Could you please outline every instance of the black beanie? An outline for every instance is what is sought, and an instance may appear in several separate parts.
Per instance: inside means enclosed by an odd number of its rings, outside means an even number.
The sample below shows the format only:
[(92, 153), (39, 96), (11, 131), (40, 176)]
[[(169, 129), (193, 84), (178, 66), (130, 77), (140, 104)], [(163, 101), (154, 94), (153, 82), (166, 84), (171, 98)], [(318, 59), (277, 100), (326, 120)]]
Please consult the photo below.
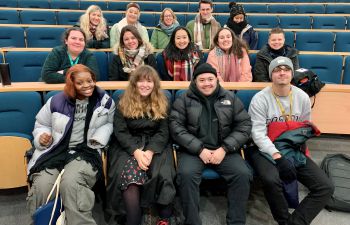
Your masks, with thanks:
[(234, 2), (230, 2), (229, 6), (231, 10), (230, 11), (230, 18), (232, 18), (236, 16), (236, 15), (243, 14), (245, 17), (245, 12), (243, 6), (239, 4), (237, 4)]
[(217, 72), (216, 71), (211, 65), (207, 63), (203, 63), (196, 67), (193, 73), (193, 80), (195, 80), (198, 75), (205, 73), (210, 73), (215, 75), (216, 76), (217, 76)]

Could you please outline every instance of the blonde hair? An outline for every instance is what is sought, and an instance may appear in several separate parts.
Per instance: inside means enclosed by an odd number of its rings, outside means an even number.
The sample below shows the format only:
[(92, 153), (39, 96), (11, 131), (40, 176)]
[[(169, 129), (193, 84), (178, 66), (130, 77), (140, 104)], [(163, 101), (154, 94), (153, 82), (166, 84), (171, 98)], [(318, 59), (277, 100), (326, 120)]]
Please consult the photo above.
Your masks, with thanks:
[(100, 7), (96, 5), (93, 5), (89, 6), (85, 13), (81, 16), (79, 21), (81, 29), (83, 30), (86, 36), (87, 40), (87, 41), (92, 39), (93, 37), (92, 33), (90, 31), (90, 14), (94, 12), (99, 11), (101, 14), (101, 20), (97, 27), (96, 26), (96, 31), (95, 35), (97, 40), (99, 41), (108, 38), (107, 29), (107, 24)]
[(163, 24), (164, 22), (164, 15), (166, 11), (169, 11), (172, 15), (175, 23), (176, 20), (177, 22), (177, 18), (175, 14), (171, 8), (165, 8), (162, 12), (160, 16), (160, 20)]
[[(164, 93), (160, 86), (160, 80), (158, 74), (155, 69), (150, 66), (146, 65), (142, 65), (137, 68), (134, 72), (130, 74), (129, 84), (119, 102), (119, 108), (123, 116), (127, 118), (132, 118), (134, 119), (147, 117), (153, 120), (163, 119), (167, 116), (168, 102), (167, 98)], [(139, 93), (137, 86), (137, 82), (142, 79), (149, 79), (153, 81), (154, 85), (153, 89), (151, 93), (147, 98), (143, 98)]]

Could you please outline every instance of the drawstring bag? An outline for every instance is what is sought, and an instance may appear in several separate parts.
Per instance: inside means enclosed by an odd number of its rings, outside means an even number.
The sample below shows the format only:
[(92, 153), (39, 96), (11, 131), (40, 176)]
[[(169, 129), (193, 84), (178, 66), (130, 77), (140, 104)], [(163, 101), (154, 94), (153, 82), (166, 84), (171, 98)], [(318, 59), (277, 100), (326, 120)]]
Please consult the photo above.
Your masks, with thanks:
[[(61, 178), (64, 172), (64, 168), (58, 176), (48, 196), (46, 203), (38, 208), (33, 215), (34, 225), (64, 225), (65, 221), (65, 214), (63, 210), (62, 200), (60, 196), (59, 195), (59, 188), (61, 180)], [(50, 199), (52, 195), (55, 190), (56, 190), (56, 194), (54, 199), (50, 201)]]
[(310, 97), (315, 96), (314, 99), (314, 103), (313, 101), (312, 107), (314, 106), (316, 98), (316, 95), (325, 85), (313, 71), (307, 69), (301, 68), (299, 69), (294, 71), (294, 76), (292, 80), (292, 84), (297, 87), (301, 89), (309, 95)]

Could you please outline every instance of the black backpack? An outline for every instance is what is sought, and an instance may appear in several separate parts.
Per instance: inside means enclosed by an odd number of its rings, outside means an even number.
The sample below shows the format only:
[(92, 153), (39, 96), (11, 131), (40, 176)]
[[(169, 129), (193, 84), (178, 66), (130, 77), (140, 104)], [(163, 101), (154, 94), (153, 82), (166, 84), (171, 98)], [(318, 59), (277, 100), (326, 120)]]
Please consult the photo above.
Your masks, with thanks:
[(321, 167), (325, 172), (331, 180), (334, 186), (335, 186), (335, 190), (331, 198), (327, 204), (325, 208), (329, 210), (335, 210), (347, 212), (350, 212), (350, 156), (343, 154), (329, 154), (322, 160)]
[(294, 71), (294, 76), (292, 80), (292, 84), (301, 89), (309, 95), (310, 97), (315, 96), (312, 106), (313, 107), (315, 103), (316, 94), (325, 86), (325, 82), (324, 84), (313, 71), (307, 69), (301, 68), (299, 69)]

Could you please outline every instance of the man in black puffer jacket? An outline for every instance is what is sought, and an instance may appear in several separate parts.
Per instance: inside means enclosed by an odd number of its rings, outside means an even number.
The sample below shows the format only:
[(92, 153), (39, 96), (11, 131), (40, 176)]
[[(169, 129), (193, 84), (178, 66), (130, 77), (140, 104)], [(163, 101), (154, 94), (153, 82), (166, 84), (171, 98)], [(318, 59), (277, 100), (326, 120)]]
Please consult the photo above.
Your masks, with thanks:
[(199, 215), (199, 187), (201, 180), (201, 172), (207, 167), (214, 169), (224, 178), (227, 183), (228, 190), (227, 194), (228, 200), (227, 225), (241, 225), (245, 224), (246, 207), (250, 188), (250, 182), (252, 178), (251, 172), (240, 155), (240, 148), (248, 141), (251, 131), (251, 123), (250, 118), (241, 101), (232, 93), (226, 90), (220, 86), (217, 77), (216, 70), (208, 64), (204, 63), (196, 68), (188, 91), (176, 99), (170, 117), (170, 132), (173, 139), (180, 147), (178, 158), (177, 182), (185, 218), (185, 224), (202, 225)]

